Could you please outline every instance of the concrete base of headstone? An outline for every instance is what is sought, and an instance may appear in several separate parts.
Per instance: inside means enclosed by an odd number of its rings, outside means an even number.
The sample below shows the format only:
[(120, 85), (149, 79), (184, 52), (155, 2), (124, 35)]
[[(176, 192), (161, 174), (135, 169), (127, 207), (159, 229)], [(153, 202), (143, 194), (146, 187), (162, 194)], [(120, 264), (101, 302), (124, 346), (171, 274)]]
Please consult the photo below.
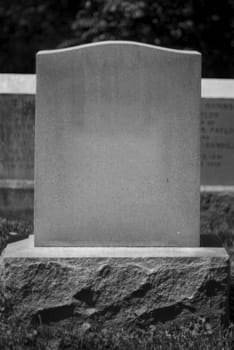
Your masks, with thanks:
[(13, 305), (11, 314), (22, 320), (49, 324), (55, 327), (76, 322), (78, 328), (83, 324), (88, 323), (91, 327), (97, 325), (105, 327), (123, 327), (134, 325), (145, 328), (160, 323), (175, 322), (188, 325), (190, 321), (204, 320), (214, 327), (228, 322), (229, 282), (229, 258), (224, 248), (131, 248), (125, 247), (113, 248), (109, 247), (55, 248), (34, 248), (32, 235), (29, 239), (8, 245), (1, 258), (1, 277), (3, 292), (7, 294), (8, 301)]

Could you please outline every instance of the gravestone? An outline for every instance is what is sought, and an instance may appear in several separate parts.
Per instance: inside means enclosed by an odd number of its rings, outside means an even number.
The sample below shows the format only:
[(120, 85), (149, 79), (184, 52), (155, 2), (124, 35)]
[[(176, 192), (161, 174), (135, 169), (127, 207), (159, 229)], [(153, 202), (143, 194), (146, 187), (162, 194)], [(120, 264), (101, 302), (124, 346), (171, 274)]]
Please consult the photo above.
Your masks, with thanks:
[(211, 79), (202, 80), (202, 91), (201, 114), (201, 185), (218, 186), (234, 186), (234, 98), (234, 84), (233, 80)]
[(199, 188), (200, 184), (199, 141), (200, 113), (199, 109), (200, 93), (200, 54), (195, 52), (185, 52), (160, 48), (142, 44), (123, 42), (107, 42), (60, 50), (40, 52), (37, 57), (37, 87), (36, 110), (35, 159), (35, 237), (37, 246), (80, 246), (84, 245), (135, 246), (199, 246)]
[(26, 77), (21, 75), (9, 74), (1, 74), (0, 79), (0, 181), (5, 179), (10, 180), (33, 180), (34, 176), (34, 133), (35, 97), (34, 92), (35, 82), (33, 74)]
[(32, 220), (33, 212), (34, 149), (34, 133), (35, 111), (35, 75), (7, 74), (0, 74), (0, 217), (28, 219)]
[[(22, 324), (46, 324), (69, 335), (71, 331), (75, 334), (88, 325), (91, 330), (112, 329), (116, 331), (133, 326), (142, 329), (150, 329), (159, 323), (177, 322), (184, 325), (208, 320), (208, 327), (215, 327), (228, 321), (229, 270), (230, 266), (228, 255), (223, 248), (199, 248), (199, 151), (200, 57), (198, 53), (175, 51), (136, 43), (122, 42), (108, 42), (48, 52), (40, 52), (37, 58), (36, 140), (35, 157), (35, 246), (33, 237), (9, 245), (0, 259), (0, 281), (2, 285), (2, 294), (13, 307), (6, 309), (5, 319), (17, 317)], [(12, 325), (9, 321), (5, 326), (11, 329)], [(56, 342), (58, 333), (54, 332)]]

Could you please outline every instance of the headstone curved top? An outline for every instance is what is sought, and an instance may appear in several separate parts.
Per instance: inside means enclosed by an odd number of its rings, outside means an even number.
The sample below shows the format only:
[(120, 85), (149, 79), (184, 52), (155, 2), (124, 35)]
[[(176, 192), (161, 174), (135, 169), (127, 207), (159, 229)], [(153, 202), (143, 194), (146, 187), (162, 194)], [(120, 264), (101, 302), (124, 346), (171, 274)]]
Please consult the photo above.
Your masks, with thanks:
[(116, 41), (84, 45), (67, 49), (39, 52), (37, 56), (37, 80), (35, 146), (35, 216), (34, 220), (35, 240), (37, 246), (166, 246), (199, 246), (199, 197), (200, 175), (199, 171), (200, 67), (200, 54), (195, 52), (172, 50), (139, 43)]

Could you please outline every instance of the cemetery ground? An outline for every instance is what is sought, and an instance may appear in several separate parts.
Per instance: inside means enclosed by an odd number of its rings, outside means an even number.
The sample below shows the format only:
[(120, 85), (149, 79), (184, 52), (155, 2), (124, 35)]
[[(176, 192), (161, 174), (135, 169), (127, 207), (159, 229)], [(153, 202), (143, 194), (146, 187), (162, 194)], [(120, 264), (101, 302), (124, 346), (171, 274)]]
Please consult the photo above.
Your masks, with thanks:
[[(78, 333), (75, 325), (76, 321), (74, 318), (74, 329), (71, 329), (71, 324), (64, 322), (56, 322), (48, 324), (26, 324), (20, 319), (11, 319), (6, 322), (2, 322), (7, 316), (7, 311), (11, 306), (0, 296), (0, 308), (2, 320), (0, 318), (0, 349), (82, 349), (86, 350), (91, 349), (119, 349), (123, 350), (140, 349), (144, 350), (155, 349), (218, 349), (229, 350), (233, 349), (234, 343), (234, 326), (233, 322), (234, 314), (234, 300), (233, 296), (234, 284), (234, 224), (233, 220), (234, 214), (234, 194), (223, 194), (201, 193), (201, 246), (211, 246), (224, 245), (230, 256), (232, 269), (231, 274), (230, 313), (230, 324), (223, 328), (223, 326), (214, 330), (205, 319), (196, 320), (185, 327), (181, 325), (172, 323), (160, 324), (144, 329), (136, 325), (131, 327), (116, 329), (102, 329), (96, 324), (83, 323), (80, 327)], [(32, 217), (27, 220), (17, 220), (2, 218), (0, 220), (0, 250), (2, 251), (7, 244), (16, 240), (23, 239), (29, 236), (33, 230)]]

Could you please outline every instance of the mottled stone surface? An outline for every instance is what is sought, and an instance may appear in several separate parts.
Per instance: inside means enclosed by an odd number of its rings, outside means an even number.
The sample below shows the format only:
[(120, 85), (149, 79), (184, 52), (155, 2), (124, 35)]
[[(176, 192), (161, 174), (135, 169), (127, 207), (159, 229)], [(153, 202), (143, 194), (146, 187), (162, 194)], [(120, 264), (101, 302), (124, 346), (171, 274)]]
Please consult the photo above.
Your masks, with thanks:
[(210, 324), (214, 327), (221, 322), (225, 323), (228, 319), (229, 258), (224, 254), (223, 256), (204, 258), (183, 258), (179, 257), (169, 258), (94, 258), (60, 259), (5, 258), (2, 262), (1, 269), (1, 280), (3, 293), (11, 306), (9, 314), (19, 317), (22, 321), (39, 322), (50, 324), (73, 323), (78, 325), (88, 322), (91, 326), (97, 324), (103, 327), (136, 325), (142, 328), (162, 322), (175, 321), (181, 323), (185, 323), (194, 318), (205, 317)]

